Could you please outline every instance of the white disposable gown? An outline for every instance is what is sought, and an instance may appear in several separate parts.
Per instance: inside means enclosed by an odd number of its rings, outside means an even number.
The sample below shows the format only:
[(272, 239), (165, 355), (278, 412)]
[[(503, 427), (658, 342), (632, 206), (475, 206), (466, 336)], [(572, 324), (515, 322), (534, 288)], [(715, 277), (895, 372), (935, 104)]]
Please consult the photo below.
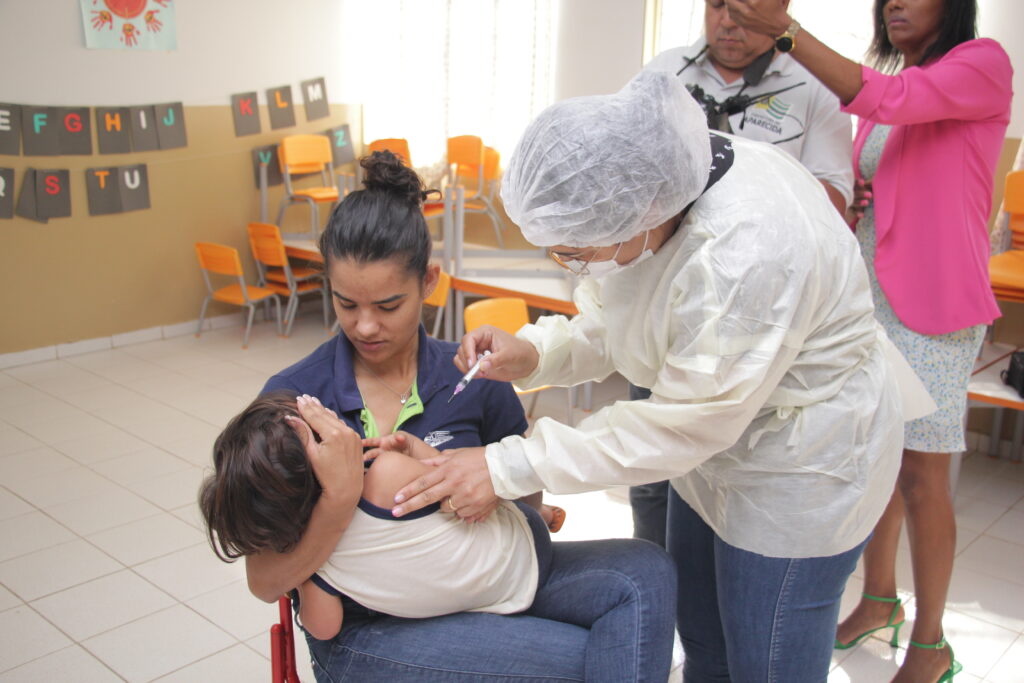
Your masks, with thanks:
[(734, 138), (735, 161), (730, 171), (696, 201), (677, 231), (650, 259), (604, 278), (583, 280), (574, 297), (580, 313), (574, 318), (547, 316), (517, 333), (539, 349), (540, 367), (518, 385), (569, 385), (602, 380), (615, 370), (636, 385), (652, 389), (649, 401), (618, 401), (571, 427), (548, 418), (538, 420), (529, 438), (509, 437), (486, 448), (486, 457), (497, 495), (512, 499), (543, 489), (560, 494), (666, 479), (724, 541), (739, 548), (773, 557), (834, 556), (867, 538), (891, 496), (900, 462), (904, 429), (899, 390), (888, 356), (891, 345), (875, 321), (866, 270), (852, 233), (828, 201), (819, 183), (798, 163), (769, 146)]

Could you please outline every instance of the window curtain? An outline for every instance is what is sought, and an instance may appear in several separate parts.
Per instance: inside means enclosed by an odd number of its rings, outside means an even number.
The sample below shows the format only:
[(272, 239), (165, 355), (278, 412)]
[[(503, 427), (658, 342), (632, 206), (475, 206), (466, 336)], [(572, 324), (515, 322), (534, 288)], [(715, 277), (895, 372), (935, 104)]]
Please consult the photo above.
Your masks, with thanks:
[(412, 162), (428, 183), (436, 182), (442, 170), (447, 137), (466, 134), (478, 135), (507, 159), (526, 125), (552, 101), (556, 0), (345, 0), (343, 5), (342, 50), (346, 80), (357, 85), (358, 99), (363, 103), (364, 139), (407, 138)]
[[(845, 0), (841, 2), (823, 2), (819, 0), (791, 0), (789, 11), (791, 15), (823, 42), (847, 58), (862, 62), (872, 37), (872, 17), (873, 0)], [(654, 24), (646, 30), (647, 41), (653, 41), (653, 45), (646, 45), (644, 54), (652, 57), (663, 50), (695, 42), (703, 33), (705, 0), (646, 0), (654, 4), (653, 11), (648, 13), (648, 21)]]

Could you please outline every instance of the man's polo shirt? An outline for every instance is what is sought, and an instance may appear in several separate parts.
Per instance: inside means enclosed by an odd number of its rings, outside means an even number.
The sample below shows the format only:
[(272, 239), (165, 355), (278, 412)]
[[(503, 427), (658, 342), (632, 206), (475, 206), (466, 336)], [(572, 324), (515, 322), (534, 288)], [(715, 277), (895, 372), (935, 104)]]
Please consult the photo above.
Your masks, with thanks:
[(745, 112), (732, 115), (729, 120), (733, 133), (747, 139), (770, 143), (792, 155), (817, 178), (836, 188), (848, 202), (852, 199), (853, 176), (852, 157), (852, 129), (850, 116), (840, 111), (839, 99), (789, 55), (777, 52), (759, 84), (745, 87), (743, 77), (727, 84), (711, 62), (706, 51), (699, 58), (693, 59), (707, 43), (702, 38), (692, 46), (673, 48), (657, 54), (644, 68), (675, 73), (683, 69), (679, 76), (688, 87), (696, 85), (720, 103), (729, 97), (741, 93), (752, 97), (788, 88), (784, 91), (748, 107)]
[[(528, 426), (522, 405), (511, 384), (483, 379), (474, 380), (448, 404), (448, 400), (462, 375), (452, 362), (459, 344), (441, 341), (428, 336), (421, 324), (419, 331), (419, 341), (416, 391), (402, 411), (404, 420), (398, 428), (420, 438), (433, 447), (442, 449), (482, 446), (512, 435), (522, 435)], [(364, 404), (355, 379), (353, 363), (354, 349), (344, 334), (339, 334), (323, 344), (307, 357), (270, 378), (262, 392), (283, 389), (317, 397), (324, 406), (336, 412), (353, 430), (365, 437), (363, 414)], [(418, 398), (420, 406), (408, 405)]]

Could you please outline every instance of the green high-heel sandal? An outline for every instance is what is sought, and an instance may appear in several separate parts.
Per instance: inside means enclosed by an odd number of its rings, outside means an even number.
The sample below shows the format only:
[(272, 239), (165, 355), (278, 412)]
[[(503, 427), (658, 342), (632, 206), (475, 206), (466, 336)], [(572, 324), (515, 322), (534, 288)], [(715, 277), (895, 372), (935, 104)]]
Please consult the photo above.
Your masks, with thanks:
[(945, 683), (953, 680), (954, 676), (962, 671), (962, 666), (959, 662), (955, 660), (953, 649), (948, 644), (944, 635), (939, 642), (932, 644), (923, 644), (910, 640), (908, 645), (923, 649), (948, 649), (949, 653), (950, 663), (949, 667), (935, 683)]
[(905, 622), (905, 619), (894, 624), (894, 621), (901, 605), (901, 599), (897, 597), (891, 598), (874, 596), (866, 593), (862, 593), (862, 597), (877, 602), (889, 603), (893, 604), (893, 608), (886, 624), (882, 626), (865, 631), (848, 643), (843, 643), (836, 639), (833, 648), (841, 650), (849, 649), (855, 646), (872, 633), (888, 628), (893, 628), (893, 633), (889, 644), (894, 648), (898, 646), (898, 634), (899, 630)]

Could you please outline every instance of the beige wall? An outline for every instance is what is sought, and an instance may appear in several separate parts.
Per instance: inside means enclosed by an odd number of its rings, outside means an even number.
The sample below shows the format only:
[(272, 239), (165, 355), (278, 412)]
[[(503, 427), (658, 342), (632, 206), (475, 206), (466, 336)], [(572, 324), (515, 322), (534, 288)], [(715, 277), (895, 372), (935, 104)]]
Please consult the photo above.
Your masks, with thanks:
[[(298, 85), (302, 80), (325, 77), (329, 101), (338, 103), (359, 101), (349, 89), (337, 37), (343, 6), (338, 0), (292, 0), (286, 5), (268, 0), (175, 0), (178, 49), (169, 51), (87, 50), (78, 2), (0, 2), (0, 63), (6, 64), (0, 95), (2, 102), (44, 106), (121, 106), (183, 102), (189, 146), (180, 149), (126, 154), (56, 157), (0, 156), (0, 167), (14, 167), (19, 189), (24, 167), (71, 169), (72, 216), (42, 224), (19, 218), (0, 220), (0, 312), (0, 354), (96, 338), (196, 319), (203, 292), (192, 244), (199, 239), (244, 246), (244, 224), (259, 217), (249, 151), (293, 133), (319, 132), (344, 122), (352, 124), (353, 138), (362, 139), (358, 108), (332, 104), (332, 117), (306, 123)], [(87, 167), (139, 164), (148, 165), (152, 209), (117, 215), (89, 217), (83, 170)], [(258, 91), (264, 132), (269, 130), (264, 90), (286, 84), (292, 87), (298, 126), (236, 139), (228, 104), (233, 93)], [(297, 207), (292, 215), (300, 220), (306, 209)], [(280, 190), (271, 194), (273, 215)], [(244, 258), (251, 276), (251, 260)]]
[[(68, 168), (71, 173), (72, 216), (44, 224), (21, 218), (0, 221), (0, 268), (5, 286), (0, 291), (0, 308), (4, 313), (0, 354), (100, 337), (196, 319), (205, 291), (195, 257), (194, 241), (214, 241), (239, 247), (250, 282), (255, 271), (248, 253), (244, 225), (259, 218), (258, 194), (253, 179), (251, 149), (276, 142), (286, 134), (319, 132), (342, 123), (351, 123), (353, 138), (360, 139), (359, 108), (332, 104), (331, 117), (260, 135), (235, 137), (230, 108), (211, 106), (184, 107), (189, 146), (180, 149), (132, 154), (55, 157), (2, 157), (0, 165), (16, 168), (16, 187), (19, 191), (24, 168)], [(107, 216), (89, 216), (84, 173), (87, 167), (147, 163), (152, 209)], [(285, 226), (300, 230), (309, 223), (307, 208), (296, 206), (286, 215)], [(282, 191), (272, 187), (270, 211), (273, 220)], [(211, 308), (212, 315), (239, 309), (220, 305)], [(305, 118), (299, 105), (296, 118)]]

